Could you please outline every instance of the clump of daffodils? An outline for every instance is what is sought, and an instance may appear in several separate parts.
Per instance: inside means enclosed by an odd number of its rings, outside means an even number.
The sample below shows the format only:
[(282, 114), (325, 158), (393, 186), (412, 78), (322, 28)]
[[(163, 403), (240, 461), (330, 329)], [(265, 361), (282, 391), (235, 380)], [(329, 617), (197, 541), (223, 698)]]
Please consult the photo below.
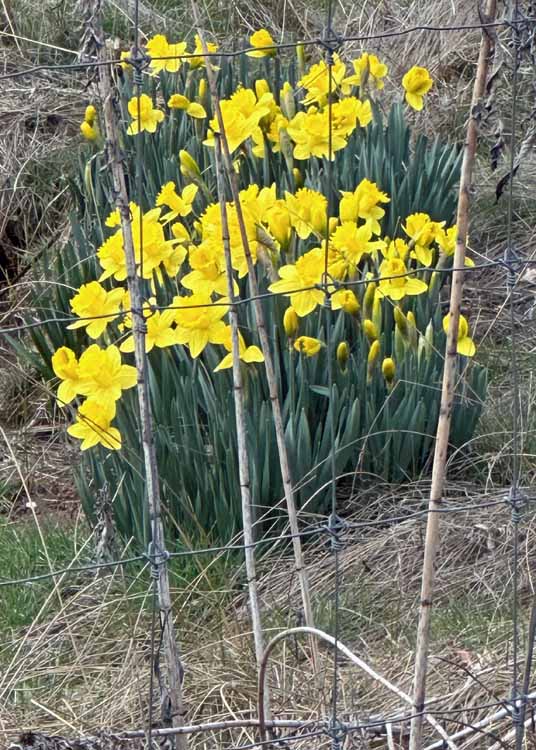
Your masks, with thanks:
[[(387, 85), (389, 69), (375, 54), (366, 52), (348, 62), (335, 54), (332, 67), (321, 60), (304, 69), (303, 49), (299, 55), (300, 76), (295, 85), (257, 77), (254, 87), (237, 86), (220, 101), (225, 137), (239, 173), (242, 163), (275, 157), (286, 166), (290, 181), (251, 185), (240, 191), (240, 202), (253, 266), (279, 311), (273, 323), (285, 345), (285, 354), (305, 367), (328, 354), (320, 321), (327, 306), (335, 324), (341, 319), (351, 336), (336, 343), (335, 360), (346, 377), (355, 367), (356, 338), (369, 385), (377, 375), (387, 394), (393, 389), (406, 352), (417, 351), (431, 320), (414, 316), (414, 299), (434, 295), (433, 270), (453, 255), (457, 228), (423, 212), (399, 217), (399, 237), (386, 237), (382, 224), (391, 203), (389, 187), (364, 178), (339, 194), (328, 216), (328, 201), (308, 176), (321, 170), (371, 125), (374, 100)], [(147, 205), (130, 204), (136, 271), (147, 294), (144, 309), (146, 351), (181, 349), (193, 360), (202, 360), (220, 379), (233, 364), (228, 292), (243, 293), (249, 272), (237, 207), (231, 200), (226, 203), (227, 233), (222, 226), (222, 212), (211, 185), (214, 175), (205, 175), (183, 141), (165, 171), (166, 179), (150, 186)], [(136, 371), (131, 363), (134, 346), (123, 232), (117, 209), (104, 218), (104, 239), (94, 252), (99, 273), (78, 288), (71, 297), (72, 329), (84, 329), (91, 343), (81, 353), (60, 346), (51, 363), (59, 382), (57, 397), (60, 406), (77, 405), (77, 416), (68, 433), (82, 441), (83, 450), (99, 445), (111, 450), (121, 448), (121, 435), (113, 423), (122, 393), (136, 384)], [(198, 36), (192, 47), (158, 33), (147, 41), (148, 79), (159, 77), (162, 84), (125, 99), (126, 137), (153, 138), (156, 151), (161, 138), (171, 141), (178, 130), (191, 134), (211, 156), (221, 128), (208, 92), (205, 56)], [(238, 356), (246, 377), (262, 370), (264, 361), (256, 330), (244, 326), (239, 329)], [(425, 68), (413, 67), (401, 80), (408, 106), (420, 111), (433, 82)], [(251, 35), (247, 54), (257, 65), (270, 66), (279, 53), (271, 32), (263, 28)], [(86, 139), (96, 141), (99, 135), (97, 110), (88, 105), (81, 128)], [(466, 320), (460, 318), (458, 353), (469, 358), (476, 353)], [(386, 349), (386, 319), (397, 320), (396, 355)], [(227, 278), (223, 234), (230, 245), (233, 280)], [(217, 44), (208, 42), (209, 55), (217, 53)]]

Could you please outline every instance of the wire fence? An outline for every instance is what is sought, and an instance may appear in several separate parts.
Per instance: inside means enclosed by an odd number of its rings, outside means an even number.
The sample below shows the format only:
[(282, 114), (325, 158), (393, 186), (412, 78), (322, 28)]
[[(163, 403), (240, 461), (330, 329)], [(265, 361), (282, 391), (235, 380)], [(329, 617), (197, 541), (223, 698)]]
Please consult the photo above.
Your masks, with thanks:
[[(436, 269), (437, 274), (461, 277), (497, 267), (506, 273), (505, 305), (510, 307), (510, 360), (513, 410), (511, 443), (512, 481), (499, 497), (478, 503), (452, 504), (444, 500), (418, 510), (354, 522), (339, 517), (334, 409), (330, 408), (330, 512), (327, 518), (301, 529), (268, 535), (249, 543), (237, 540), (221, 545), (175, 551), (167, 550), (162, 525), (150, 400), (146, 389), (148, 361), (145, 346), (148, 318), (160, 311), (181, 309), (175, 305), (159, 306), (139, 287), (132, 249), (133, 270), (127, 277), (132, 304), (115, 315), (113, 319), (131, 318), (135, 345), (140, 411), (139, 428), (144, 440), (144, 466), (137, 469), (146, 480), (152, 538), (147, 552), (102, 562), (79, 564), (8, 580), (0, 578), (0, 590), (95, 571), (135, 565), (149, 566), (152, 577), (150, 647), (151, 666), (146, 727), (138, 730), (103, 733), (96, 738), (97, 742), (111, 737), (121, 741), (145, 737), (150, 748), (156, 737), (166, 737), (179, 746), (179, 738), (191, 734), (249, 726), (260, 730), (257, 741), (230, 747), (226, 750), (245, 750), (262, 746), (289, 747), (294, 743), (321, 738), (339, 750), (351, 735), (375, 729), (388, 731), (389, 747), (393, 747), (392, 726), (412, 722), (419, 721), (428, 720), (442, 738), (426, 747), (456, 747), (455, 739), (478, 733), (497, 746), (507, 747), (505, 740), (486, 726), (505, 717), (511, 717), (515, 731), (516, 750), (522, 750), (525, 710), (536, 696), (530, 692), (531, 662), (526, 663), (524, 688), (520, 691), (520, 528), (524, 509), (531, 508), (535, 498), (521, 490), (520, 459), (520, 410), (521, 388), (517, 358), (519, 348), (514, 293), (523, 273), (536, 263), (534, 257), (518, 258), (513, 249), (512, 232), (519, 87), (518, 74), (522, 32), (534, 35), (536, 18), (522, 13), (517, 0), (510, 15), (494, 22), (494, 13), (480, 15), (479, 23), (447, 26), (417, 25), (405, 29), (395, 28), (379, 33), (340, 36), (333, 30), (333, 0), (326, 1), (323, 36), (303, 41), (210, 52), (202, 35), (200, 53), (149, 57), (140, 44), (139, 1), (135, 0), (133, 44), (128, 57), (102, 60), (101, 4), (86, 7), (87, 30), (94, 40), (78, 62), (38, 65), (0, 75), (2, 82), (50, 71), (99, 74), (103, 107), (113, 98), (109, 73), (121, 63), (132, 66), (139, 131), (141, 127), (143, 78), (152, 60), (204, 61), (210, 79), (211, 61), (241, 58), (249, 52), (296, 50), (297, 46), (319, 49), (324, 56), (327, 72), (328, 149), (325, 167), (329, 189), (327, 197), (324, 272), (321, 283), (282, 292), (260, 293), (251, 287), (249, 296), (230, 296), (230, 300), (191, 307), (226, 307), (232, 311), (281, 295), (317, 290), (323, 292), (328, 366), (328, 394), (331, 406), (335, 390), (332, 365), (336, 360), (336, 344), (331, 335), (332, 298), (335, 291), (414, 276), (423, 270), (415, 267), (395, 276), (369, 274), (368, 278), (343, 280), (332, 278), (329, 272), (330, 221), (335, 191), (333, 129), (333, 58), (349, 42), (366, 42), (422, 32), (482, 31), (484, 40), (507, 28), (511, 31), (514, 54), (511, 88), (510, 178), (507, 199), (507, 246), (503, 259), (493, 259), (481, 254), (472, 268), (463, 265), (466, 238), (460, 237), (462, 264), (457, 249), (453, 267)], [(341, 578), (340, 559), (347, 533), (422, 519), (466, 513), (497, 507), (509, 507), (513, 529), (511, 598), (512, 602), (512, 685), (510, 697), (465, 708), (465, 721), (453, 717), (460, 709), (443, 709), (407, 698), (412, 710), (358, 722), (341, 720), (340, 701), (340, 658), (346, 648), (340, 642)], [(266, 714), (263, 699), (259, 697), (260, 718), (187, 725), (183, 714), (178, 718), (172, 711), (182, 707), (181, 678), (175, 688), (180, 694), (174, 698), (168, 685), (168, 700), (179, 702), (162, 710), (161, 726), (155, 726), (154, 686), (156, 677), (162, 692), (159, 665), (162, 651), (169, 661), (175, 639), (167, 569), (169, 560), (212, 556), (229, 552), (246, 553), (290, 542), (298, 544), (307, 539), (329, 546), (333, 560), (332, 625), (333, 667), (329, 715), (323, 721), (274, 719)], [(112, 107), (105, 142), (110, 169), (119, 174), (116, 197), (124, 232), (132, 234), (133, 215), (127, 200), (135, 197), (141, 207), (144, 194), (144, 140), (138, 136), (135, 147), (136, 176), (127, 195), (120, 157), (114, 162), (114, 115)], [(53, 309), (30, 307), (31, 312), (47, 313), (51, 316), (29, 321), (26, 314), (20, 324), (0, 327), (0, 335), (11, 335), (42, 326), (111, 318), (109, 314), (87, 317), (63, 314)], [(227, 185), (238, 207), (233, 186), (234, 175), (222, 119), (216, 143)], [(457, 353), (448, 350), (458, 325), (459, 308), (450, 308), (453, 318), (445, 360)], [(239, 372), (238, 334), (233, 330), (233, 374)], [(140, 220), (138, 241), (142, 278), (144, 258), (143, 224)], [(495, 709), (490, 718), (471, 722), (468, 713)], [(168, 682), (181, 663), (165, 665)], [(459, 728), (456, 732), (444, 731), (437, 719)], [(384, 683), (400, 697), (408, 697), (384, 679)], [(218, 115), (220, 106), (216, 95), (213, 106)], [(419, 750), (425, 745), (418, 742), (409, 747)], [(244, 252), (248, 256), (247, 240), (243, 236)], [(85, 417), (93, 429), (103, 429)], [(354, 664), (368, 669), (354, 656)], [(22, 741), (10, 747), (26, 747)], [(261, 678), (260, 695), (266, 686)], [(293, 730), (280, 736), (277, 731)]]

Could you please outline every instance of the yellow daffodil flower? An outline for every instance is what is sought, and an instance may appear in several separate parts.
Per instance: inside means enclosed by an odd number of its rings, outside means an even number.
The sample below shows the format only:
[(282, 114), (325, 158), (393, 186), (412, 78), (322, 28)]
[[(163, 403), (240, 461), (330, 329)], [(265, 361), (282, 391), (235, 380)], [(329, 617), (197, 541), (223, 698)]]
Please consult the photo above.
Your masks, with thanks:
[(414, 244), (412, 252), (412, 257), (416, 258), (422, 265), (428, 267), (432, 264), (433, 258), (433, 253), (431, 246), (437, 235), (443, 228), (445, 222), (436, 222), (431, 220), (428, 214), (422, 213), (416, 213), (407, 217), (405, 225), (402, 227), (404, 231), (410, 238)]
[[(220, 105), (226, 136), (230, 151), (234, 152), (243, 142), (250, 138), (259, 126), (259, 121), (270, 112), (269, 101), (263, 96), (258, 102), (253, 90), (240, 88), (228, 100), (221, 100)], [(219, 121), (214, 117), (210, 122), (210, 129), (204, 144), (208, 146), (214, 146), (214, 134), (219, 132)], [(272, 94), (265, 96), (273, 99)]]
[[(192, 270), (181, 278), (181, 285), (195, 293), (199, 293), (209, 296), (215, 293), (224, 297), (227, 293), (227, 277), (225, 265), (225, 258), (221, 248), (214, 243), (206, 241), (197, 246), (192, 246), (189, 251), (189, 264)], [(238, 286), (234, 281), (234, 292), (238, 294)]]
[(136, 386), (137, 378), (136, 368), (130, 365), (122, 364), (120, 351), (117, 346), (111, 345), (102, 350), (98, 345), (94, 344), (83, 352), (79, 361), (79, 370), (81, 381), (79, 387), (80, 394), (89, 397), (91, 400), (105, 405), (117, 401), (121, 396), (121, 391)]
[(399, 238), (392, 240), (386, 239), (386, 248), (382, 251), (385, 258), (399, 258), (406, 262), (409, 254), (409, 246), (403, 239)]
[(321, 341), (315, 338), (307, 336), (299, 336), (294, 343), (294, 348), (299, 352), (309, 357), (316, 356), (324, 345)]
[(331, 298), (331, 306), (333, 310), (340, 309), (349, 314), (355, 316), (358, 314), (360, 307), (359, 302), (353, 291), (349, 289), (340, 289), (334, 293)]
[(295, 144), (293, 152), (294, 158), (301, 160), (308, 159), (312, 156), (334, 160), (336, 152), (344, 148), (347, 142), (343, 133), (337, 131), (332, 122), (331, 129), (331, 141), (330, 137), (330, 123), (329, 112), (325, 110), (319, 113), (312, 108), (307, 112), (299, 111), (287, 126), (287, 132)]
[[(175, 310), (169, 310), (159, 311), (150, 312), (146, 319), (147, 332), (145, 336), (145, 351), (150, 352), (154, 347), (163, 348), (176, 345), (176, 334), (173, 327), (175, 320)], [(120, 351), (126, 353), (134, 352), (134, 340), (131, 335), (120, 345)]]
[[(455, 225), (445, 230), (441, 227), (436, 233), (435, 240), (444, 255), (448, 257), (453, 256), (455, 251), (457, 239), (457, 226)], [(474, 267), (475, 265), (473, 260), (466, 256), (463, 264), (467, 267)]]
[(306, 239), (313, 233), (320, 237), (324, 237), (326, 226), (327, 202), (327, 198), (318, 192), (307, 188), (301, 188), (294, 195), (285, 191), (285, 202), (288, 209), (290, 220), (292, 225), (300, 239)]
[(280, 280), (273, 282), (268, 289), (273, 293), (280, 293), (290, 297), (291, 304), (298, 316), (303, 317), (315, 310), (317, 306), (323, 303), (325, 294), (323, 290), (315, 288), (323, 279), (325, 254), (321, 248), (316, 248), (306, 253), (297, 260), (295, 264), (284, 265), (278, 269)]
[(81, 450), (86, 450), (99, 444), (111, 450), (121, 449), (121, 436), (119, 430), (110, 424), (115, 416), (115, 403), (102, 404), (89, 399), (78, 408), (77, 423), (67, 428), (68, 434), (82, 440)]
[(199, 119), (206, 118), (207, 114), (205, 109), (199, 102), (191, 102), (186, 96), (179, 94), (174, 94), (168, 99), (167, 106), (172, 109), (177, 109), (185, 111), (187, 115)]
[(329, 269), (334, 277), (343, 280), (349, 273), (353, 273), (365, 255), (384, 247), (383, 241), (371, 241), (372, 233), (370, 226), (366, 224), (358, 227), (355, 222), (349, 221), (338, 226), (330, 238), (330, 243), (334, 251), (329, 260)]
[(91, 142), (97, 140), (99, 135), (99, 131), (96, 125), (97, 124), (93, 125), (84, 120), (80, 126), (80, 131), (83, 136), (87, 140)]
[(341, 222), (355, 222), (359, 219), (362, 219), (369, 224), (372, 233), (377, 235), (381, 233), (379, 221), (385, 216), (385, 210), (378, 204), (385, 203), (389, 203), (390, 199), (387, 194), (379, 190), (378, 186), (374, 183), (364, 178), (353, 192), (340, 191), (342, 196), (339, 207), (339, 213)]
[(424, 95), (432, 88), (433, 81), (427, 69), (423, 67), (414, 66), (403, 76), (402, 83), (405, 90), (405, 98), (407, 103), (414, 109), (418, 111), (422, 110), (423, 106), (423, 101)]
[(143, 131), (151, 133), (155, 132), (158, 124), (164, 120), (164, 113), (157, 109), (153, 108), (153, 103), (151, 98), (146, 94), (141, 94), (138, 100), (137, 96), (131, 98), (128, 103), (128, 111), (133, 119), (128, 128), (127, 133), (130, 135), (135, 135)]
[(191, 181), (201, 179), (201, 172), (197, 163), (189, 153), (184, 150), (180, 150), (179, 155), (180, 172), (183, 176)]
[(96, 339), (103, 333), (108, 325), (118, 317), (120, 308), (124, 293), (123, 289), (115, 289), (108, 291), (96, 280), (80, 287), (76, 295), (72, 298), (70, 303), (73, 313), (81, 318), (66, 327), (70, 329), (87, 328), (87, 333), (91, 338)]
[(57, 377), (62, 381), (58, 387), (57, 396), (58, 405), (62, 407), (68, 404), (80, 393), (79, 389), (81, 381), (78, 362), (75, 353), (69, 348), (64, 346), (59, 348), (54, 354), (51, 362), (53, 370)]
[(250, 45), (256, 49), (247, 52), (246, 54), (251, 57), (256, 58), (271, 57), (277, 55), (277, 50), (274, 45), (276, 45), (270, 33), (264, 28), (253, 33), (250, 37)]
[(167, 206), (172, 210), (160, 218), (165, 223), (179, 217), (187, 217), (193, 210), (192, 205), (198, 192), (198, 187), (194, 184), (190, 184), (185, 187), (180, 196), (176, 193), (176, 187), (174, 182), (170, 181), (163, 185), (156, 199), (156, 206)]
[(404, 261), (399, 258), (391, 258), (383, 261), (380, 266), (380, 282), (376, 293), (381, 297), (388, 297), (396, 301), (403, 299), (407, 295), (417, 295), (427, 291), (427, 287), (426, 283), (409, 275)]
[(345, 97), (345, 98), (333, 104), (331, 112), (332, 120), (332, 128), (335, 133), (347, 137), (355, 130), (357, 123), (362, 127), (366, 127), (372, 120), (373, 116), (370, 101), (367, 100), (363, 102), (355, 97)]
[(101, 266), (104, 269), (98, 281), (102, 281), (113, 276), (118, 281), (123, 281), (127, 278), (126, 261), (124, 250), (122, 232), (119, 230), (106, 240), (97, 251), (97, 255)]
[(344, 79), (343, 83), (345, 86), (350, 85), (359, 87), (365, 84), (372, 79), (376, 89), (380, 90), (384, 88), (384, 79), (388, 72), (388, 67), (380, 61), (376, 55), (364, 52), (359, 58), (352, 61), (352, 65), (354, 69), (354, 74)]
[[(460, 314), (459, 317), (457, 343), (457, 352), (462, 355), (468, 357), (473, 357), (477, 351), (473, 340), (469, 335), (469, 325), (465, 317)], [(446, 334), (448, 333), (450, 317), (450, 313), (443, 318), (443, 328)]]
[[(262, 351), (256, 346), (246, 346), (245, 342), (242, 335), (239, 330), (238, 334), (239, 338), (239, 359), (247, 363), (264, 362), (264, 357)], [(228, 353), (217, 366), (213, 371), (216, 372), (233, 367), (232, 342), (232, 335), (231, 326), (226, 326), (226, 338), (223, 344)]]
[(197, 358), (202, 352), (208, 343), (223, 344), (226, 339), (226, 327), (222, 319), (228, 313), (228, 307), (223, 299), (217, 304), (213, 303), (209, 295), (199, 293), (195, 293), (187, 297), (175, 297), (172, 304), (175, 309), (175, 320), (177, 324), (176, 335), (176, 343), (189, 346), (190, 353), (193, 358)]
[(336, 53), (333, 57), (333, 64), (331, 67), (331, 87), (330, 85), (328, 67), (325, 61), (314, 64), (298, 83), (299, 87), (306, 90), (307, 94), (303, 102), (306, 106), (317, 103), (321, 106), (325, 105), (327, 101), (328, 93), (335, 94), (342, 84), (346, 74), (346, 65)]
[[(195, 38), (195, 46), (192, 54), (195, 57), (189, 57), (188, 60), (190, 68), (194, 69), (206, 66), (205, 65), (205, 60), (203, 54), (203, 47), (200, 38), (196, 33)], [(218, 48), (217, 44), (210, 42), (206, 42), (207, 52), (212, 55), (217, 52)]]
[(186, 51), (186, 43), (182, 43), (170, 44), (164, 35), (158, 34), (148, 40), (146, 46), (147, 53), (151, 59), (149, 66), (152, 74), (156, 74), (162, 71), (173, 73), (179, 72), (181, 65), (181, 56), (185, 55)]
[(97, 111), (94, 105), (89, 104), (86, 108), (84, 118), (85, 122), (89, 123), (89, 125), (93, 125), (95, 120), (97, 116)]

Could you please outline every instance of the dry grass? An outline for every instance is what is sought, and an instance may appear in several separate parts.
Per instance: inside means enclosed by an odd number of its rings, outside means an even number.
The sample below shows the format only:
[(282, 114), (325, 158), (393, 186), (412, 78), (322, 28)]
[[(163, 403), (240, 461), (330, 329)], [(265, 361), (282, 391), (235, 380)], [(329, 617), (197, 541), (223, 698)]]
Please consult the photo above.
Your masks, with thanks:
[[(117, 571), (104, 577), (80, 576), (58, 579), (41, 614), (31, 626), (2, 644), (0, 659), (4, 666), (0, 683), (0, 721), (5, 738), (27, 728), (74, 737), (105, 728), (121, 730), (143, 727), (147, 714), (150, 655), (150, 593), (147, 575)], [(511, 680), (511, 658), (508, 645), (511, 628), (511, 559), (512, 537), (508, 507), (501, 505), (444, 517), (434, 621), (429, 695), (437, 700), (436, 711), (451, 711), (449, 728), (456, 729), (455, 721), (470, 721), (491, 711), (474, 707), (507, 698)], [(416, 606), (419, 590), (424, 521), (389, 522), (389, 515), (408, 513), (423, 507), (429, 486), (422, 484), (405, 488), (376, 490), (376, 501), (350, 513), (351, 521), (368, 520), (376, 507), (379, 527), (348, 532), (341, 556), (340, 637), (353, 651), (402, 689), (410, 692)], [(241, 568), (230, 578), (223, 576), (218, 561), (203, 568), (185, 586), (176, 567), (173, 580), (176, 617), (186, 666), (185, 691), (192, 723), (256, 716), (256, 688), (253, 650), (244, 593), (238, 593), (244, 579)], [(269, 680), (277, 717), (322, 720), (329, 715), (332, 656), (330, 648), (321, 648), (323, 688), (316, 689), (307, 655), (307, 641), (289, 640), (275, 651)], [(261, 587), (267, 636), (299, 623), (299, 592), (287, 551), (265, 559)], [(396, 697), (341, 660), (340, 716), (350, 722), (407, 710)], [(323, 544), (312, 544), (307, 552), (318, 626), (332, 629), (333, 557)], [(524, 521), (521, 548), (521, 600), (526, 604), (534, 594), (535, 532), (533, 519)], [(500, 491), (487, 494), (468, 484), (451, 485), (448, 506), (485, 503), (500, 499)], [(193, 747), (224, 746), (253, 740), (251, 731), (194, 737)], [(508, 720), (492, 730), (500, 734), (509, 728)]]

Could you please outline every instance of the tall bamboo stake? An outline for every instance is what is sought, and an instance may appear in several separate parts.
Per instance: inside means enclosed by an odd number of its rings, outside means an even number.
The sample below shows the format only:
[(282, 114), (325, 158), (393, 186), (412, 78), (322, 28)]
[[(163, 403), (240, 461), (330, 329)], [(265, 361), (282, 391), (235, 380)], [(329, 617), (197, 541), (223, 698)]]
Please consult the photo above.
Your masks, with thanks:
[[(194, 0), (192, 4), (193, 14), (206, 63), (207, 77), (215, 114), (217, 119), (224, 159), (225, 168), (230, 185), (237, 216), (241, 239), (248, 268), (248, 280), (254, 307), (257, 328), (265, 363), (266, 374), (272, 408), (280, 466), (292, 539), (296, 570), (299, 580), (305, 621), (308, 626), (314, 627), (312, 607), (307, 575), (299, 532), (299, 525), (290, 471), (290, 463), (285, 438), (281, 405), (278, 392), (274, 365), (262, 307), (256, 275), (241, 205), (237, 180), (231, 157), (218, 95), (214, 73), (211, 66), (211, 61), (203, 32), (200, 27), (198, 11)], [(317, 646), (312, 642), (313, 663), (317, 664)]]
[[(140, 281), (137, 274), (129, 202), (118, 135), (118, 125), (113, 102), (113, 92), (110, 69), (101, 23), (99, 18), (97, 31), (99, 63), (99, 90), (103, 105), (107, 152), (112, 175), (116, 206), (120, 214), (127, 273), (127, 282), (132, 308), (134, 351), (137, 374), (137, 389), (140, 417), (140, 428), (144, 459), (146, 488), (150, 514), (152, 534), (152, 549), (156, 562), (158, 600), (162, 630), (162, 640), (167, 676), (167, 686), (162, 682), (160, 686), (163, 724), (180, 727), (184, 724), (185, 711), (182, 696), (181, 675), (182, 669), (174, 628), (167, 563), (163, 554), (165, 547), (157, 463), (155, 450), (148, 382), (148, 372), (145, 348), (145, 325)], [(187, 742), (183, 735), (178, 735), (176, 742), (177, 750), (186, 750)]]
[[(479, 103), (485, 92), (489, 61), (492, 50), (492, 38), (484, 28), (482, 35), (462, 163), (457, 212), (457, 238), (453, 264), (456, 269), (453, 273), (450, 300), (450, 314), (445, 356), (439, 417), (436, 435), (424, 552), (421, 592), (420, 614), (417, 633), (413, 694), (414, 719), (412, 718), (409, 750), (421, 750), (424, 705), (425, 699), (430, 628), (435, 578), (435, 560), (439, 542), (439, 527), (440, 515), (437, 511), (441, 508), (446, 474), (446, 463), (455, 389), (458, 329), (463, 286), (466, 243), (469, 225), (470, 189), (478, 135)], [(496, 11), (496, 0), (487, 0), (486, 17), (494, 19)]]
[[(222, 225), (222, 236), (225, 258), (227, 281), (227, 292), (230, 303), (229, 316), (232, 336), (233, 382), (235, 414), (237, 433), (239, 476), (241, 496), (246, 571), (257, 666), (259, 670), (263, 658), (264, 646), (256, 572), (251, 497), (250, 478), (246, 434), (244, 395), (240, 357), (238, 319), (233, 284), (234, 278), (233, 274), (227, 209), (225, 197), (225, 183), (220, 141), (217, 135), (215, 145), (215, 158), (218, 195)], [(267, 716), (271, 717), (269, 696), (265, 695), (264, 710)]]

